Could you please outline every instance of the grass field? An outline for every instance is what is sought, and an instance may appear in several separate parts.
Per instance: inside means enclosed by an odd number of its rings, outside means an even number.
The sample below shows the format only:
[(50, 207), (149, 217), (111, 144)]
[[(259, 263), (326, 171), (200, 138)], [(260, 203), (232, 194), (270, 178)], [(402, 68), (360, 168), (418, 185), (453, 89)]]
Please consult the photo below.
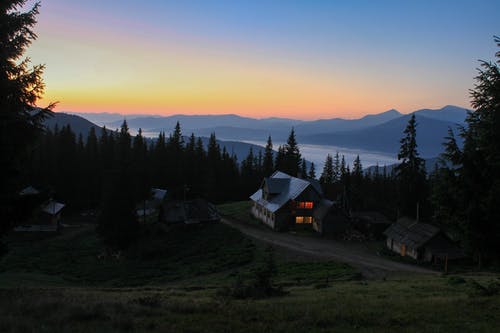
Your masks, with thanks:
[(272, 280), (286, 291), (286, 296), (257, 299), (238, 300), (222, 295), (219, 290), (234, 284), (237, 278), (251, 279), (267, 250), (228, 226), (221, 224), (204, 224), (167, 229), (157, 226), (149, 226), (142, 232), (140, 240), (120, 260), (96, 258), (103, 248), (92, 226), (67, 229), (59, 235), (14, 234), (8, 239), (11, 252), (0, 260), (0, 332), (288, 332), (386, 332), (390, 331), (413, 332), (494, 332), (500, 330), (500, 298), (497, 290), (500, 279), (498, 275), (440, 277), (395, 275), (379, 281), (363, 280), (354, 268), (334, 262), (294, 261), (275, 252), (276, 272)]
[(253, 203), (250, 201), (237, 201), (239, 202), (234, 202), (218, 205), (217, 208), (221, 215), (229, 218), (236, 221), (250, 224), (255, 225), (262, 225), (262, 222), (253, 217), (250, 213), (251, 208)]

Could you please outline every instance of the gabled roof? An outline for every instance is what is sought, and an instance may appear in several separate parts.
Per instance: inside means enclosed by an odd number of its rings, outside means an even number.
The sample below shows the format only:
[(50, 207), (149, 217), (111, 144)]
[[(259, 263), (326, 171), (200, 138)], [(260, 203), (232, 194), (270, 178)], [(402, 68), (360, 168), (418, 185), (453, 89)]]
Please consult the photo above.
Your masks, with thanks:
[(391, 238), (412, 248), (417, 249), (423, 246), (440, 232), (440, 229), (436, 227), (429, 224), (423, 223), (419, 223), (413, 220), (406, 218), (402, 218), (395, 223), (390, 226), (384, 233), (387, 237)]
[[(263, 192), (261, 188), (251, 196), (250, 199), (260, 204), (270, 211), (275, 212), (290, 200), (297, 198), (301, 194), (310, 186), (316, 191), (317, 191), (309, 181), (291, 176), (283, 172), (277, 171), (274, 174), (264, 180), (268, 187), (270, 183), (273, 188), (273, 191), (280, 190), (279, 192), (273, 192), (269, 189), (270, 193), (276, 194), (275, 196), (271, 197), (266, 200), (262, 197)], [(321, 191), (317, 193), (321, 195)]]
[(53, 200), (50, 200), (50, 201), (41, 207), (42, 211), (51, 215), (55, 215), (61, 211), (65, 206), (64, 204), (57, 202)]
[(151, 192), (153, 199), (158, 200), (163, 200), (165, 197), (167, 193), (167, 190), (163, 189), (156, 188), (152, 188), (151, 191)]
[(32, 195), (36, 195), (40, 193), (41, 192), (32, 186), (28, 186), (19, 192), (20, 197), (21, 196)]
[(264, 182), (267, 187), (269, 193), (272, 194), (278, 194), (283, 192), (286, 191), (290, 184), (290, 179), (281, 178), (277, 178), (265, 177)]

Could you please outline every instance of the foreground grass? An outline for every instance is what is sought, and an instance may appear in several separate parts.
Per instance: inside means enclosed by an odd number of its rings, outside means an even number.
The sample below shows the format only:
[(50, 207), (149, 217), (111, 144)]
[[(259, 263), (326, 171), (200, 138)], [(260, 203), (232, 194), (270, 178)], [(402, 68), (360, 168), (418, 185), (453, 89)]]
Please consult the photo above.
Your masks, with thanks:
[(416, 332), (498, 332), (500, 328), (500, 297), (470, 296), (468, 283), (450, 284), (447, 277), (386, 281), (348, 281), (332, 283), (329, 287), (318, 289), (312, 286), (291, 288), (289, 295), (279, 298), (241, 301), (219, 298), (210, 290), (191, 290), (174, 288), (108, 289), (84, 288), (30, 289), (0, 289), (0, 332), (129, 332), (302, 332), (387, 332), (391, 331)]
[[(411, 276), (401, 277), (393, 276), (387, 281), (361, 281), (358, 272), (347, 265), (334, 262), (293, 262), (286, 256), (275, 255), (276, 273), (273, 277), (274, 284), (284, 288), (287, 296), (264, 299), (235, 300), (221, 295), (220, 290), (233, 284), (240, 279), (252, 279), (266, 249), (247, 238), (239, 232), (223, 224), (179, 226), (169, 230), (155, 225), (142, 231), (140, 240), (119, 260), (97, 258), (103, 247), (92, 227), (68, 229), (60, 235), (13, 234), (9, 239), (10, 253), (0, 260), (0, 332), (305, 332), (384, 332), (391, 331), (414, 332), (494, 332), (500, 330), (500, 298), (494, 286), (500, 282), (499, 275), (445, 277)], [(484, 290), (478, 287), (478, 283), (483, 286), (493, 286)]]
[(239, 202), (234, 202), (218, 205), (217, 208), (219, 212), (222, 216), (230, 218), (232, 220), (249, 224), (262, 226), (262, 222), (253, 217), (250, 213), (251, 208), (253, 204), (252, 201), (237, 201)]
[(93, 226), (66, 231), (61, 235), (48, 237), (43, 235), (41, 239), (33, 239), (34, 235), (25, 235), (13, 234), (9, 241), (10, 252), (0, 260), (0, 286), (25, 286), (56, 285), (85, 286), (136, 286), (164, 284), (172, 281), (221, 272), (253, 262), (255, 251), (254, 244), (237, 231), (222, 224), (202, 224), (200, 225), (184, 225), (165, 230), (159, 226), (153, 226), (143, 231), (140, 240), (118, 260), (111, 258), (97, 259), (104, 247), (97, 236)]

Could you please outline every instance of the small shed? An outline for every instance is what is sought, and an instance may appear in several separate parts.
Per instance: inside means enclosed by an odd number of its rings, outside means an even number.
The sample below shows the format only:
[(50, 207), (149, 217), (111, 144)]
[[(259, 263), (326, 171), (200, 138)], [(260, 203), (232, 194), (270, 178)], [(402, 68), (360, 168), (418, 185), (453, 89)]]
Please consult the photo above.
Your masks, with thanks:
[(194, 199), (196, 200), (183, 201), (179, 200), (167, 202), (163, 206), (162, 222), (169, 224), (191, 224), (211, 222), (216, 222), (220, 221), (220, 216), (215, 206), (211, 203), (203, 199)]
[(396, 223), (392, 224), (383, 234), (387, 236), (386, 243), (387, 248), (403, 256), (408, 256), (416, 260), (428, 262), (435, 262), (441, 259), (457, 259), (464, 258), (464, 253), (442, 230), (435, 226), (425, 223), (421, 223), (405, 217), (399, 219)]
[(34, 216), (29, 223), (25, 223), (14, 228), (14, 231), (58, 231), (60, 227), (60, 222), (62, 210), (65, 206), (65, 205), (52, 199), (42, 204), (37, 211)]

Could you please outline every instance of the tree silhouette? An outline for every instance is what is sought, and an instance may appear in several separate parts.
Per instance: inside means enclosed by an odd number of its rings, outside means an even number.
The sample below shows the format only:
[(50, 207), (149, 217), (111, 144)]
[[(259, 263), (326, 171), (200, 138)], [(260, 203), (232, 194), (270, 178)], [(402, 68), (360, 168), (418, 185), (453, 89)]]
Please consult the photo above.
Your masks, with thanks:
[(398, 154), (398, 158), (401, 162), (396, 168), (399, 185), (401, 214), (416, 218), (417, 212), (417, 207), (423, 205), (425, 200), (425, 188), (426, 174), (424, 160), (420, 158), (417, 150), (416, 131), (417, 122), (413, 113), (404, 131), (404, 137), (400, 140), (401, 146)]
[(263, 172), (265, 177), (269, 177), (274, 171), (274, 159), (273, 146), (271, 136), (269, 136), (267, 142), (265, 149), (263, 161)]
[[(460, 228), (464, 243), (469, 250), (474, 253), (480, 266), (484, 259), (488, 261), (500, 261), (500, 223), (500, 157), (500, 51), (495, 54), (496, 62), (480, 61), (475, 87), (471, 91), (472, 104), (474, 111), (469, 113), (466, 119), (467, 126), (461, 130), (460, 136), (464, 139), (463, 151), (459, 149), (454, 134), (450, 130), (445, 146), (444, 159), (449, 163), (440, 169), (437, 184), (434, 189), (433, 197), (437, 207), (441, 207), (438, 214), (451, 222), (460, 221)], [(500, 48), (500, 38), (494, 37), (496, 44)]]
[(36, 16), (39, 12), (40, 3), (35, 3), (31, 9), (25, 12), (20, 12), (25, 6), (28, 0), (3, 0), (0, 6), (0, 112), (1, 125), (0, 132), (1, 137), (0, 156), (3, 170), (0, 177), (0, 214), (2, 218), (0, 225), (0, 237), (11, 227), (13, 215), (12, 206), (16, 191), (19, 189), (19, 178), (20, 170), (32, 151), (32, 145), (37, 137), (43, 130), (42, 121), (49, 115), (54, 103), (43, 109), (36, 108), (36, 103), (41, 97), (44, 91), (44, 85), (42, 77), (44, 65), (36, 65), (31, 68), (29, 58), (21, 59), (26, 50), (37, 37), (32, 29), (36, 23)]

